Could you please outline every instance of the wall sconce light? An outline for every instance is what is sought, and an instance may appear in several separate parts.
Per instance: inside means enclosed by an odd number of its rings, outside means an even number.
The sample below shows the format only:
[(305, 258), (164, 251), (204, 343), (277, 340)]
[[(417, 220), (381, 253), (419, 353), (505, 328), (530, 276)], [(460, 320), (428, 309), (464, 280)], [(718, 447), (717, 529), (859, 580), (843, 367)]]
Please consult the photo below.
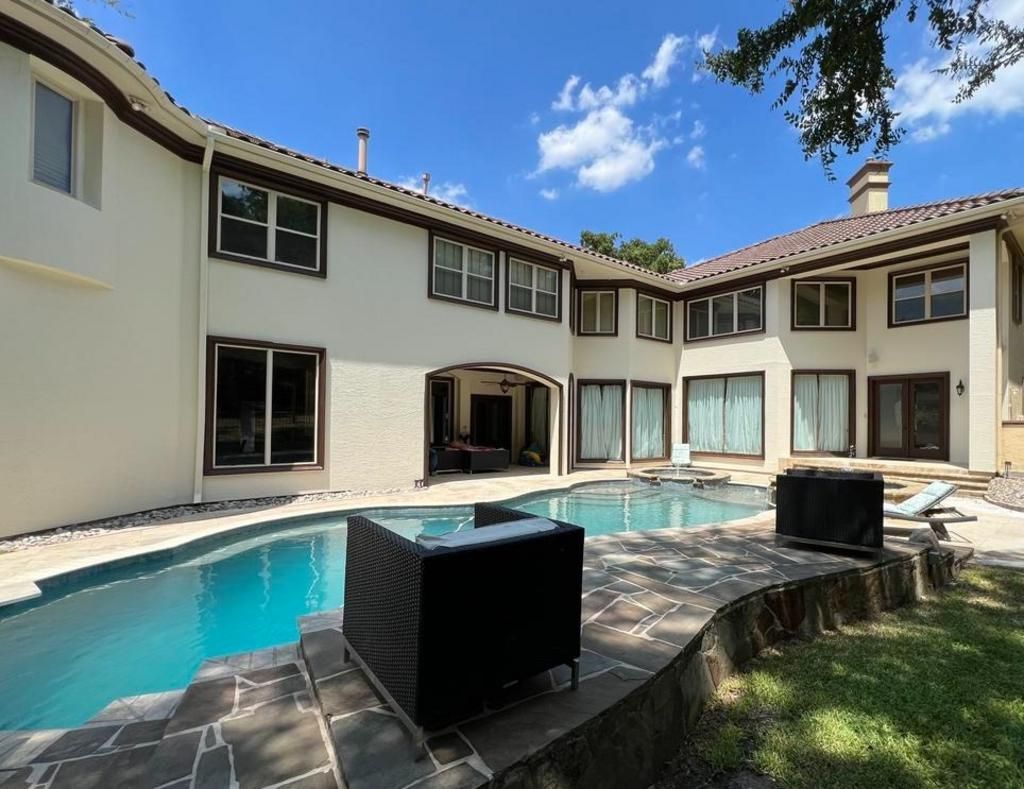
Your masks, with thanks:
[(958, 382), (955, 388), (956, 394), (957, 392), (958, 397), (962, 397), (965, 391), (965, 386), (961, 378)]

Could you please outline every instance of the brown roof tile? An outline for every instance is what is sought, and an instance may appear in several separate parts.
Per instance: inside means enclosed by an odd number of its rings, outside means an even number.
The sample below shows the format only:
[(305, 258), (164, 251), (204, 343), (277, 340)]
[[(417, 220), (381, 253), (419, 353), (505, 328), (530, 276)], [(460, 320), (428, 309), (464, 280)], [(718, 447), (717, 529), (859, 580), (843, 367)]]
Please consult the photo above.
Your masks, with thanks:
[(777, 261), (800, 254), (823, 249), (848, 241), (865, 238), (884, 232), (906, 227), (928, 220), (946, 216), (1024, 196), (1024, 188), (1016, 188), (898, 208), (861, 215), (822, 221), (793, 232), (777, 236), (671, 273), (668, 276), (682, 283), (692, 282), (732, 272), (763, 263)]

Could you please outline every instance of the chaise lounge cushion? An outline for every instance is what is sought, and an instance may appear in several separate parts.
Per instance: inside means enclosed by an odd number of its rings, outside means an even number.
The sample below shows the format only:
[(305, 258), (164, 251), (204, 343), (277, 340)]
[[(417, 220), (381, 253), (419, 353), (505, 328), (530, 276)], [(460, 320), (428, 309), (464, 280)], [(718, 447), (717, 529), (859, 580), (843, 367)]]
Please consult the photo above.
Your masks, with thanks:
[(488, 543), (553, 530), (557, 525), (545, 518), (537, 517), (470, 530), (451, 532), (440, 536), (418, 535), (415, 541), (421, 546), (428, 549), (443, 547), (453, 548), (461, 546)]

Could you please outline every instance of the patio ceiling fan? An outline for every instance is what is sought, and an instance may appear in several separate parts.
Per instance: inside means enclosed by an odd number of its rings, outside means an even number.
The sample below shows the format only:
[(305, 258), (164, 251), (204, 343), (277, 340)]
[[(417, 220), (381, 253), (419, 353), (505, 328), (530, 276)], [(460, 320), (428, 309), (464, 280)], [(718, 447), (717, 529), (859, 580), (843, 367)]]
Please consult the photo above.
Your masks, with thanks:
[(498, 385), (504, 395), (506, 393), (512, 388), (523, 385), (524, 384), (511, 381), (504, 375), (501, 381), (481, 381), (481, 383), (492, 384)]

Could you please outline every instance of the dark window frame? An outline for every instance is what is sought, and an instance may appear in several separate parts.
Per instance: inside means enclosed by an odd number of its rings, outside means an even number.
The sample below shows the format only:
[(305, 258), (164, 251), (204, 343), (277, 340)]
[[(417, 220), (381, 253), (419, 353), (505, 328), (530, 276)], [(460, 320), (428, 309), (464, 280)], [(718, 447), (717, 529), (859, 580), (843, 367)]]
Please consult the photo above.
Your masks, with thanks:
[(682, 443), (689, 443), (689, 428), (688, 395), (690, 381), (699, 380), (740, 378), (757, 376), (760, 380), (761, 388), (761, 437), (759, 454), (744, 454), (740, 453), (696, 451), (691, 448), (691, 454), (695, 457), (706, 459), (722, 458), (727, 459), (754, 460), (765, 460), (766, 422), (766, 371), (762, 370), (749, 371), (721, 374), (690, 376), (683, 376), (682, 381)]
[[(561, 323), (563, 318), (563, 292), (562, 273), (563, 269), (543, 263), (525, 256), (504, 250), (504, 258), (505, 312), (511, 314), (552, 322)], [(511, 269), (513, 260), (538, 268), (544, 269), (556, 273), (556, 314), (553, 316), (528, 310), (511, 307)], [(534, 303), (536, 303), (536, 277), (534, 277), (534, 284), (532, 288), (534, 295)]]
[[(500, 308), (499, 301), (499, 287), (501, 260), (500, 249), (496, 246), (488, 246), (454, 234), (430, 230), (428, 234), (429, 243), (428, 258), (427, 294), (430, 299), (497, 312)], [(470, 247), (492, 255), (494, 268), (492, 279), (492, 303), (486, 303), (434, 292), (434, 276), (436, 243), (438, 239), (465, 247)]]
[(791, 374), (790, 413), (790, 454), (795, 456), (814, 457), (848, 457), (849, 450), (834, 452), (811, 450), (795, 450), (795, 380), (798, 375), (846, 375), (848, 379), (849, 392), (848, 397), (848, 440), (852, 445), (856, 445), (856, 370), (848, 369), (792, 369)]
[[(970, 309), (970, 283), (969, 278), (970, 272), (969, 259), (958, 259), (888, 272), (887, 305), (887, 327), (891, 329), (912, 326), (917, 326), (949, 321), (964, 320), (969, 319)], [(927, 317), (919, 320), (895, 322), (895, 279), (904, 276), (955, 268), (962, 267), (964, 280), (964, 312), (958, 315), (935, 317)], [(932, 294), (927, 290), (924, 296), (926, 300), (926, 312), (930, 312), (930, 306)]]
[[(743, 287), (736, 288), (730, 287), (724, 287), (720, 290), (703, 294), (697, 298), (684, 298), (684, 326), (683, 343), (690, 343), (704, 342), (766, 333), (767, 303), (766, 296), (767, 282), (762, 280)], [(742, 292), (754, 290), (759, 288), (761, 296), (760, 300), (761, 316), (760, 327), (756, 329), (749, 329), (718, 334), (710, 334), (699, 337), (690, 337), (690, 305), (696, 302), (708, 301), (708, 321), (709, 333), (713, 325), (713, 312), (711, 303), (714, 298), (729, 295), (736, 295)], [(738, 320), (738, 313), (735, 309), (737, 299), (734, 299), (734, 323)]]
[[(210, 171), (209, 214), (208, 224), (207, 257), (323, 279), (327, 278), (327, 243), (329, 202), (319, 195), (302, 191), (261, 176), (255, 176), (249, 173), (223, 165), (215, 165)], [(318, 267), (314, 269), (267, 259), (252, 257), (220, 250), (221, 188), (221, 181), (224, 177), (253, 187), (318, 205)]]
[[(672, 389), (672, 384), (666, 383), (638, 380), (630, 380), (630, 390), (629, 453), (631, 462), (662, 462), (668, 460), (671, 456), (671, 443)], [(663, 393), (663, 421), (664, 439), (663, 443), (664, 451), (663, 456), (648, 458), (640, 458), (635, 455), (632, 437), (632, 418), (635, 414), (635, 394), (637, 389), (661, 389)]]
[[(287, 344), (220, 336), (208, 336), (206, 347), (206, 374), (204, 448), (204, 476), (219, 476), (258, 473), (277, 473), (307, 471), (321, 471), (325, 469), (326, 403), (326, 349), (322, 347)], [(252, 465), (248, 466), (216, 466), (216, 388), (217, 350), (218, 346), (226, 346), (268, 351), (277, 351), (308, 354), (317, 356), (317, 406), (316, 410), (317, 428), (314, 444), (315, 458), (313, 463)], [(270, 441), (269, 434), (264, 440)]]
[(1012, 236), (1007, 236), (1010, 267), (1011, 297), (1011, 316), (1015, 325), (1021, 325), (1024, 321), (1024, 257), (1015, 241), (1011, 241)]
[[(857, 305), (857, 281), (855, 277), (822, 277), (818, 278), (798, 279), (792, 280), (790, 293), (791, 299), (791, 331), (856, 331), (857, 325), (856, 309)], [(797, 325), (797, 285), (816, 284), (823, 299), (825, 290), (824, 286), (828, 284), (845, 284), (849, 286), (849, 309), (850, 321), (848, 326), (804, 325)]]
[[(577, 336), (586, 337), (617, 337), (619, 322), (619, 288), (578, 286), (576, 293), (578, 303), (576, 313), (576, 328)], [(613, 331), (584, 331), (583, 326), (583, 297), (584, 293), (613, 293)]]
[[(79, 176), (81, 167), (79, 145), (82, 122), (81, 117), (82, 113), (81, 100), (64, 89), (45, 79), (32, 75), (31, 121), (32, 147), (31, 155), (30, 181), (34, 184), (76, 199), (80, 198), (79, 191)], [(68, 153), (69, 176), (68, 181), (68, 189), (64, 189), (37, 177), (35, 164), (38, 115), (37, 107), (38, 99), (38, 90), (40, 86), (68, 102), (70, 106), (70, 135)]]
[[(663, 298), (641, 290), (637, 290), (635, 300), (635, 336), (639, 339), (649, 340), (671, 344), (673, 343), (673, 323), (674, 301), (672, 300)], [(662, 338), (655, 335), (646, 335), (641, 333), (639, 321), (639, 303), (641, 297), (650, 299), (654, 302), (660, 302), (665, 304), (667, 308), (667, 322), (668, 334), (667, 338)], [(653, 307), (652, 308), (652, 331), (655, 325)]]
[[(626, 414), (627, 379), (578, 379), (576, 383), (575, 396), (576, 408), (576, 429), (574, 454), (577, 463), (582, 463), (596, 465), (610, 465), (617, 466), (626, 462), (627, 431), (628, 425)], [(582, 457), (582, 405), (581, 392), (583, 387), (592, 385), (603, 386), (620, 386), (622, 394), (621, 405), (622, 455), (617, 459), (606, 459), (602, 458), (592, 459)]]

